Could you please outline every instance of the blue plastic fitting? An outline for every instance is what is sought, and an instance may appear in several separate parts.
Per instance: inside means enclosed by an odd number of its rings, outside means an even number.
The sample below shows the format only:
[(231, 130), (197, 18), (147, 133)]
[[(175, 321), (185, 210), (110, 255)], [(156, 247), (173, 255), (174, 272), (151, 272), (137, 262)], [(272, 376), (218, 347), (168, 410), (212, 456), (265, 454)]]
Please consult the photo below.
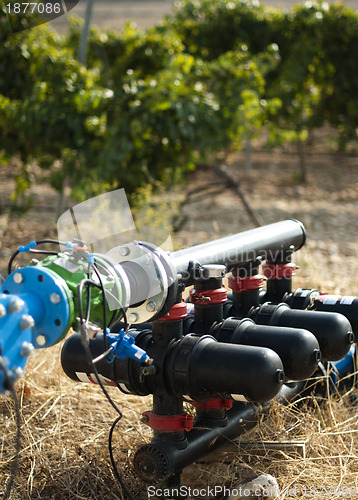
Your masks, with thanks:
[[(108, 358), (109, 362), (112, 362), (117, 357), (124, 360), (128, 357), (136, 361), (141, 362), (146, 362), (149, 358), (146, 352), (135, 344), (135, 339), (130, 335), (125, 333), (124, 329), (121, 329), (117, 335), (112, 335), (107, 333), (107, 338), (113, 348), (112, 352)], [(106, 332), (109, 332), (108, 328)]]
[(346, 374), (354, 372), (354, 366), (355, 360), (356, 346), (357, 345), (353, 344), (350, 349), (348, 353), (345, 357), (338, 361), (330, 362), (331, 370), (329, 375), (330, 383), (330, 390), (334, 392), (337, 389), (340, 379), (344, 378)]
[(22, 246), (18, 247), (19, 254), (20, 253), (29, 252), (29, 250), (37, 247), (37, 245), (36, 241), (31, 241), (30, 243), (24, 246)]
[(89, 254), (87, 260), (88, 263), (90, 264), (94, 264), (95, 262), (95, 258), (93, 254)]

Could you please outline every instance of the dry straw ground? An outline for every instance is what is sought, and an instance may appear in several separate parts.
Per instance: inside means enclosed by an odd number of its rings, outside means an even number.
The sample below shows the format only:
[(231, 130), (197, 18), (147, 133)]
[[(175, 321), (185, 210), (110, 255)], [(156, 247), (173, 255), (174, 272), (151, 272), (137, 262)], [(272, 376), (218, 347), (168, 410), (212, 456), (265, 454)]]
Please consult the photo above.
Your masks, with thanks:
[[(59, 361), (60, 345), (34, 354), (27, 366), (25, 378), (16, 385), (21, 409), (22, 435), (20, 464), (11, 499), (110, 499), (123, 498), (112, 473), (107, 448), (108, 430), (116, 415), (97, 387), (70, 381), (63, 374)], [(297, 158), (289, 148), (272, 152), (254, 151), (252, 172), (246, 178), (243, 172), (244, 159), (242, 153), (234, 156), (229, 166), (232, 176), (239, 179), (253, 206), (266, 223), (293, 217), (299, 219), (306, 225), (308, 236), (307, 246), (296, 255), (300, 267), (295, 285), (318, 288), (324, 291), (358, 295), (357, 275), (358, 225), (358, 168), (357, 154), (343, 155), (330, 153), (332, 132), (328, 131), (314, 142), (307, 156), (309, 167), (309, 183), (301, 186), (297, 181)], [(358, 419), (354, 390), (348, 393), (325, 400), (309, 398), (294, 406), (283, 407), (276, 404), (258, 426), (242, 439), (249, 440), (306, 441), (306, 458), (291, 454), (267, 452), (263, 455), (231, 455), (229, 461), (202, 462), (187, 468), (183, 475), (183, 484), (193, 487), (235, 484), (241, 480), (263, 472), (271, 473), (277, 478), (281, 491), (281, 499), (356, 499), (358, 495), (358, 444), (356, 438)], [(14, 169), (1, 168), (0, 260), (2, 272), (6, 269), (6, 262), (12, 249), (33, 239), (54, 235), (56, 196), (46, 184), (34, 183), (34, 208), (24, 215), (9, 214), (8, 207)], [(247, 229), (252, 226), (236, 195), (224, 189), (219, 193), (198, 197), (182, 209), (187, 217), (185, 225), (173, 238), (176, 249)], [(132, 473), (131, 462), (136, 446), (150, 439), (150, 432), (140, 421), (141, 412), (151, 407), (151, 399), (124, 395), (112, 389), (111, 394), (123, 411), (123, 419), (115, 431), (115, 454), (129, 488), (137, 499), (147, 498), (145, 485)], [(5, 396), (0, 396), (0, 495), (4, 492), (14, 456), (16, 431), (13, 402)], [(177, 192), (168, 193), (168, 200), (176, 200), (185, 193), (217, 179), (202, 170), (189, 176), (188, 186), (178, 196)]]

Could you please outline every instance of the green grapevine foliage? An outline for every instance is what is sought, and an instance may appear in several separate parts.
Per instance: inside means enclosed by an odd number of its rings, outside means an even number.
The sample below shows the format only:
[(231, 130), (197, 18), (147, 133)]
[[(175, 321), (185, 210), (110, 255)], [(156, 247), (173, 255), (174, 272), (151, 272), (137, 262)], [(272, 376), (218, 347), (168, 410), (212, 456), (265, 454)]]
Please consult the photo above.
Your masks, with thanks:
[(20, 22), (19, 29), (12, 31), (4, 5), (0, 4), (0, 153), (4, 159), (16, 156), (22, 164), (22, 174), (18, 180), (18, 190), (27, 188), (30, 182), (27, 167), (32, 161), (48, 172), (53, 186), (60, 191), (65, 180), (70, 182), (73, 195), (80, 198), (122, 186), (131, 194), (146, 184), (162, 180), (176, 182), (198, 163), (214, 161), (222, 153), (241, 146), (245, 137), (258, 133), (265, 126), (269, 130), (272, 141), (303, 140), (309, 131), (328, 122), (340, 131), (340, 148), (358, 135), (358, 78), (356, 70), (356, 55), (358, 51), (358, 14), (340, 4), (330, 5), (319, 2), (307, 2), (291, 11), (285, 12), (265, 7), (254, 0), (183, 0), (177, 4), (174, 15), (144, 32), (129, 24), (120, 32), (91, 29), (87, 65), (83, 66), (76, 60), (82, 24), (74, 19), (67, 35), (61, 38), (46, 25), (24, 30), (31, 25), (25, 15), (12, 18), (12, 26)]

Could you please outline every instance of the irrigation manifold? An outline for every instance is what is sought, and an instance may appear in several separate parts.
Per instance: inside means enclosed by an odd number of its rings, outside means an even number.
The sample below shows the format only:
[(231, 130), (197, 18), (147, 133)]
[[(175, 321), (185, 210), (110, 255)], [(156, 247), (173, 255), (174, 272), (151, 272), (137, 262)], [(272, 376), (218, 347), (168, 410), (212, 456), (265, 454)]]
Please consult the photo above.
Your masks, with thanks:
[[(342, 378), (355, 370), (354, 334), (358, 327), (358, 298), (327, 295), (313, 289), (292, 289), (292, 278), (295, 274), (294, 253), (305, 244), (306, 232), (301, 222), (290, 219), (169, 253), (147, 242), (133, 241), (115, 247), (105, 254), (91, 252), (84, 241), (59, 242), (61, 251), (41, 251), (41, 245), (52, 240), (33, 242), (17, 250), (9, 263), (9, 274), (2, 285), (0, 297), (0, 390), (7, 393), (21, 374), (31, 350), (49, 347), (64, 338), (71, 327), (77, 332), (70, 335), (62, 346), (61, 363), (65, 372), (72, 380), (115, 386), (122, 392), (139, 396), (153, 395), (153, 406), (143, 413), (142, 421), (152, 429), (152, 440), (135, 450), (133, 468), (140, 478), (149, 483), (180, 484), (180, 475), (184, 468), (256, 425), (263, 410), (274, 399), (284, 402), (290, 401), (305, 387), (307, 379), (323, 372), (329, 373), (332, 391)], [(33, 260), (29, 266), (12, 270), (13, 260), (21, 252), (40, 253), (44, 260)], [(193, 407), (189, 413), (184, 410), (188, 403)]]

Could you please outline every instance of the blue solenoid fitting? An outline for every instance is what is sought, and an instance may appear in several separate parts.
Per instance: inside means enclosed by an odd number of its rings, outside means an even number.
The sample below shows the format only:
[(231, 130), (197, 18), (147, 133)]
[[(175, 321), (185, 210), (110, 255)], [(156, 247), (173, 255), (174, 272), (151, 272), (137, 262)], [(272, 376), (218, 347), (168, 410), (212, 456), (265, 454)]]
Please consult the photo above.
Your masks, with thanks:
[(107, 358), (109, 362), (113, 362), (116, 357), (124, 360), (128, 357), (136, 361), (145, 363), (146, 364), (151, 364), (152, 361), (145, 351), (136, 345), (134, 337), (126, 333), (124, 329), (121, 329), (118, 334), (115, 335), (108, 333), (106, 337), (110, 344), (111, 342), (112, 351)]

